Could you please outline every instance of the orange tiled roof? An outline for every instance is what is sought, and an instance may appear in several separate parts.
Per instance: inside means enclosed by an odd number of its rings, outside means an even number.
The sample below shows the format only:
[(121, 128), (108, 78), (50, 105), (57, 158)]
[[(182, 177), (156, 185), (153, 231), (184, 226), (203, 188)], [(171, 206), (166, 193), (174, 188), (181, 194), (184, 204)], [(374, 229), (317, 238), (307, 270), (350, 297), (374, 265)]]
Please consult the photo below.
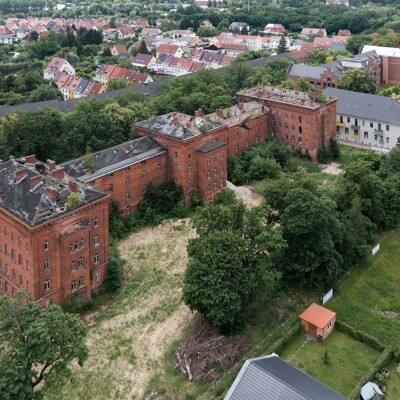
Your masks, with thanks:
[(299, 317), (299, 318), (318, 327), (322, 329), (337, 315), (333, 312), (313, 302)]

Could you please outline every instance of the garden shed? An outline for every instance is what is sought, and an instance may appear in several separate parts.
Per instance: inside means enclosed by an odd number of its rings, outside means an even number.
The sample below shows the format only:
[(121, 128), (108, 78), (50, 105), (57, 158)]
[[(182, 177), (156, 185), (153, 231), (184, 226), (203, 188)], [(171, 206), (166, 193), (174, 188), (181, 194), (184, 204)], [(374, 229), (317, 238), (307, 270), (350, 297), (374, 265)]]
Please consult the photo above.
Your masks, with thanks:
[(360, 393), (363, 400), (381, 400), (384, 398), (383, 393), (377, 385), (373, 382), (368, 382), (361, 388), (361, 392)]
[(302, 331), (311, 335), (315, 337), (321, 341), (326, 339), (328, 335), (332, 332), (335, 324), (337, 314), (313, 302), (299, 317), (301, 320)]

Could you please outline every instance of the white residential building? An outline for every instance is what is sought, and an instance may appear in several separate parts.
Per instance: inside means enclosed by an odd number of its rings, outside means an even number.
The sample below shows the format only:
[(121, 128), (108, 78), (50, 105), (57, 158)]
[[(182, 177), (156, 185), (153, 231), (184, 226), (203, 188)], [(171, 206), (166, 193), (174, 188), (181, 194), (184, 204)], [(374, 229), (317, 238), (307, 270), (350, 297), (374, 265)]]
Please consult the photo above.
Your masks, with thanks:
[(337, 124), (336, 137), (339, 142), (351, 146), (365, 148), (383, 152), (387, 152), (397, 145), (397, 141), (400, 137), (400, 104), (393, 99), (389, 97), (367, 94), (333, 88), (325, 88), (324, 93), (329, 96), (337, 97)]

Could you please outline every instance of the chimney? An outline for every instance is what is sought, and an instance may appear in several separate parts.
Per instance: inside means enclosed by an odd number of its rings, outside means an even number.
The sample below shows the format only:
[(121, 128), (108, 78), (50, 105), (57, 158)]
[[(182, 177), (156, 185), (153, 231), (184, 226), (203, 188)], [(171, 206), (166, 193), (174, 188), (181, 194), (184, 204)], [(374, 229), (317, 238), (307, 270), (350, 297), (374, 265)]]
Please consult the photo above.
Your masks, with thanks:
[(190, 129), (191, 127), (191, 126), (190, 122), (186, 122), (186, 128)]
[(78, 191), (78, 187), (76, 182), (71, 180), (68, 180), (69, 190), (70, 188), (71, 192), (76, 192)]
[(198, 116), (199, 118), (203, 117), (203, 113), (202, 109), (199, 109), (195, 111), (195, 115), (196, 119)]
[(27, 175), (27, 169), (25, 168), (21, 168), (16, 171), (16, 180), (18, 181), (20, 180)]
[(30, 164), (34, 164), (36, 161), (36, 159), (35, 154), (31, 154), (33, 155), (29, 155), (25, 157), (25, 162)]
[(42, 181), (42, 177), (41, 175), (37, 175), (35, 176), (30, 178), (30, 186), (31, 188), (35, 187), (38, 183)]
[(174, 126), (178, 125), (179, 121), (179, 119), (176, 115), (173, 119), (172, 124)]
[(57, 168), (59, 169), (55, 169), (51, 171), (51, 177), (55, 179), (64, 179), (64, 168), (62, 167)]
[(9, 156), (9, 160), (13, 160), (16, 158), (14, 156), (10, 155)]
[(47, 193), (50, 200), (54, 203), (56, 203), (57, 197), (57, 192), (54, 188), (50, 187), (47, 188)]
[(217, 109), (216, 112), (217, 116), (222, 117), (220, 118), (224, 118), (224, 113), (223, 109)]
[(56, 167), (56, 165), (55, 161), (48, 159), (47, 158), (46, 162), (49, 167), (50, 171), (54, 171)]

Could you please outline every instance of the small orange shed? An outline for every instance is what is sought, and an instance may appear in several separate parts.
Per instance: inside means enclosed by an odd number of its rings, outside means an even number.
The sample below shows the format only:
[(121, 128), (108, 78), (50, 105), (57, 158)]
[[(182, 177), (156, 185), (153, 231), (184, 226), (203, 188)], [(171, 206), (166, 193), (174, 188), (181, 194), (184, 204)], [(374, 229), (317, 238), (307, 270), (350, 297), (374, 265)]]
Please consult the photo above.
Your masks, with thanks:
[(307, 333), (321, 340), (325, 340), (328, 335), (332, 332), (335, 324), (336, 318), (336, 313), (333, 312), (313, 302), (299, 317), (301, 319), (302, 331)]

